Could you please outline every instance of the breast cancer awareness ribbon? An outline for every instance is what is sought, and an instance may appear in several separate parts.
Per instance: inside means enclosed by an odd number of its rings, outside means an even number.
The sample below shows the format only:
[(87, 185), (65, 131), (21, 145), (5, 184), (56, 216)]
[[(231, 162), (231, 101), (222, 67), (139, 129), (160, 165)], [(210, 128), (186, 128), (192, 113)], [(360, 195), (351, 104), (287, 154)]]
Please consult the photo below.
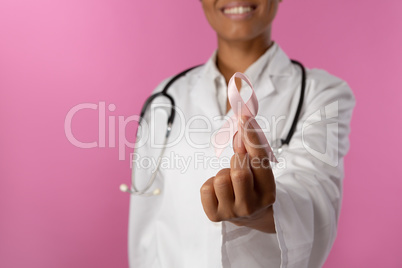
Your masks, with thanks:
[[(267, 149), (268, 157), (271, 162), (278, 162), (274, 155), (270, 146), (263, 132), (258, 124), (255, 119), (258, 112), (258, 101), (256, 96), (252, 85), (247, 76), (240, 72), (236, 72), (231, 78), (228, 84), (228, 99), (234, 113), (232, 117), (228, 120), (225, 123), (221, 128), (215, 135), (215, 144), (218, 145), (226, 144), (229, 138), (233, 139), (234, 135), (238, 132), (238, 121), (243, 115), (250, 119), (248, 123), (251, 124), (254, 129), (258, 134), (261, 145)], [(237, 88), (235, 81), (235, 77), (242, 79), (251, 87), (252, 93), (250, 97), (245, 104)], [(225, 149), (219, 146), (215, 146), (215, 153), (218, 158)], [(227, 129), (232, 130), (233, 135), (228, 134)]]

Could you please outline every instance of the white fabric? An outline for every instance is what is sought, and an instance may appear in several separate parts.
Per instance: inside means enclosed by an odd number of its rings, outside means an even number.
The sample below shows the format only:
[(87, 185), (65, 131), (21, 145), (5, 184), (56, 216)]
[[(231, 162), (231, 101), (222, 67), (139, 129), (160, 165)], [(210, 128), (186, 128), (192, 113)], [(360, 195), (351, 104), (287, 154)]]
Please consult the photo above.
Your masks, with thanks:
[[(210, 137), (223, 125), (226, 108), (226, 82), (215, 66), (216, 51), (206, 64), (189, 72), (186, 76), (175, 82), (169, 91), (175, 100), (178, 110), (169, 141), (179, 141), (167, 148), (164, 155), (172, 163), (164, 163), (151, 190), (159, 187), (162, 194), (150, 197), (132, 196), (130, 206), (129, 237), (129, 265), (134, 268), (171, 267), (233, 267), (279, 267), (286, 268), (321, 267), (329, 253), (335, 237), (342, 196), (343, 158), (349, 147), (348, 135), (350, 130), (349, 124), (355, 101), (352, 92), (345, 82), (321, 70), (313, 69), (307, 71), (307, 85), (301, 117), (289, 146), (284, 146), (282, 153), (277, 155), (280, 164), (273, 167), (276, 183), (276, 201), (273, 206), (276, 229), (276, 233), (269, 234), (244, 227), (238, 227), (228, 222), (214, 223), (209, 221), (202, 208), (199, 190), (203, 183), (224, 167), (228, 167), (233, 151), (229, 146), (222, 152), (220, 166), (211, 162), (217, 163)], [(260, 104), (259, 116), (264, 117), (267, 121), (259, 120), (260, 125), (264, 130), (271, 145), (277, 139), (286, 137), (294, 117), (300, 94), (301, 69), (293, 64), (276, 43), (245, 72), (252, 82)], [(167, 110), (158, 109), (155, 118), (157, 125), (155, 129), (144, 127), (140, 140), (153, 133), (160, 144), (166, 129)], [(133, 172), (137, 186), (145, 185), (151, 174), (150, 168), (138, 167), (134, 164)], [(151, 148), (149, 139), (146, 144), (135, 150), (140, 159), (159, 156), (159, 150)], [(193, 116), (203, 116), (210, 119), (209, 127), (203, 120), (196, 120)], [(197, 133), (186, 131), (185, 124), (190, 129), (201, 128), (204, 132)], [(149, 111), (145, 119), (149, 127), (153, 122)], [(244, 98), (248, 93), (247, 86), (242, 86), (241, 93)], [(169, 103), (164, 98), (157, 98), (156, 103)], [(160, 84), (154, 92), (160, 91), (168, 80)], [(208, 144), (203, 148), (193, 148), (202, 143)], [(183, 172), (186, 160), (189, 167)]]

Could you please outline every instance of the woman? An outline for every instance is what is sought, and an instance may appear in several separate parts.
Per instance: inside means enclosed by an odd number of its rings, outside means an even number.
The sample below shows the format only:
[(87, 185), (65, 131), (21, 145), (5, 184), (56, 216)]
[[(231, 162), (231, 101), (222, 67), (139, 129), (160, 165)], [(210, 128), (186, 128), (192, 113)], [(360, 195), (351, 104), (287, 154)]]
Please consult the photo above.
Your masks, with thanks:
[[(234, 72), (243, 72), (251, 79), (259, 103), (258, 120), (270, 144), (274, 144), (276, 140), (285, 138), (290, 129), (300, 96), (301, 80), (301, 68), (290, 61), (279, 45), (271, 40), (271, 26), (278, 8), (280, 0), (253, 0), (247, 1), (203, 0), (202, 4), (205, 15), (218, 36), (218, 48), (205, 65), (192, 70), (175, 82), (168, 90), (176, 102), (177, 113), (168, 145), (163, 155), (166, 159), (175, 161), (162, 163), (152, 189), (159, 194), (149, 197), (132, 195), (130, 209), (129, 252), (130, 267), (321, 267), (328, 255), (335, 238), (342, 193), (343, 159), (349, 147), (348, 136), (354, 98), (347, 84), (343, 81), (321, 70), (307, 70), (305, 100), (291, 141), (277, 157), (280, 164), (265, 165), (269, 151), (267, 146), (257, 146), (263, 142), (257, 135), (253, 126), (247, 123), (253, 118), (243, 118), (239, 122), (239, 131), (233, 140), (233, 148), (227, 146), (219, 158), (214, 156), (213, 136), (233, 114), (227, 95), (227, 85)], [(143, 165), (147, 158), (149, 163), (159, 157), (158, 140), (163, 139), (165, 119), (151, 111), (145, 116), (138, 147), (134, 155), (133, 172), (140, 188), (146, 184), (151, 175), (152, 167)], [(247, 85), (238, 80), (236, 85), (245, 99), (250, 91)], [(166, 99), (158, 98), (154, 102), (164, 106), (169, 103)], [(168, 79), (154, 91), (161, 91)]]

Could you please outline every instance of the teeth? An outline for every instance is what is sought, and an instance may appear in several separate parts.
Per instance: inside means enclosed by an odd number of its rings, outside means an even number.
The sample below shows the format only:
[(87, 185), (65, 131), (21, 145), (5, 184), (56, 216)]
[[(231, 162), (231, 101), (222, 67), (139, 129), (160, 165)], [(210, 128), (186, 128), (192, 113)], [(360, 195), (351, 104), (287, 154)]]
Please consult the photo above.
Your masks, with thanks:
[(251, 7), (244, 7), (240, 6), (242, 7), (236, 7), (225, 9), (223, 10), (224, 14), (242, 14), (250, 12), (253, 10)]

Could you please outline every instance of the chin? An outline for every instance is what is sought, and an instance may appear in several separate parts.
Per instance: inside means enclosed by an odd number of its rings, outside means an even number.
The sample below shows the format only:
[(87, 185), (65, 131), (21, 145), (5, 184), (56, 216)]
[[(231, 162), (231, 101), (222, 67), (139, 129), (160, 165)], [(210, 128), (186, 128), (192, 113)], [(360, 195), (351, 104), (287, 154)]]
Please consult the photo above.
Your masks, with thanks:
[(259, 36), (264, 34), (263, 32), (259, 33), (250, 29), (237, 29), (230, 32), (226, 31), (225, 33), (221, 34), (218, 33), (218, 36), (226, 41), (239, 42), (246, 41), (250, 41), (257, 38)]

